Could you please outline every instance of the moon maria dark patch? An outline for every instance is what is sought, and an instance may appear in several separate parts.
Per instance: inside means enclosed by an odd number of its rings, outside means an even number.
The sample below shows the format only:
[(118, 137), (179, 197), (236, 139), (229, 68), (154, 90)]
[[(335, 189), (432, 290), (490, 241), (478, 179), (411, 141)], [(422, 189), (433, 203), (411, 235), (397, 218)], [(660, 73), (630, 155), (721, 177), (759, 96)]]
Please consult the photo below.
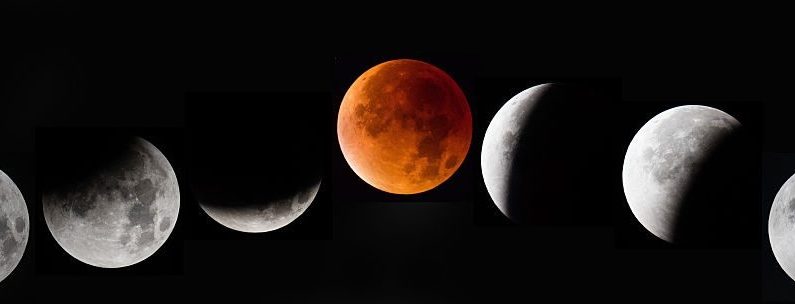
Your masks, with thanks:
[(408, 99), (409, 101), (414, 103), (418, 107), (428, 107), (432, 104), (440, 104), (449, 103), (451, 100), (451, 95), (446, 85), (442, 79), (437, 78), (438, 74), (431, 77), (419, 77), (409, 85), (411, 89), (407, 90), (410, 95)]
[(18, 245), (17, 241), (12, 237), (10, 236), (3, 241), (2, 245), (2, 249), (0, 249), (4, 256), (10, 256), (11, 254), (16, 252)]
[(355, 105), (354, 112), (356, 123), (361, 128), (365, 129), (371, 137), (376, 137), (382, 133), (391, 123), (393, 118), (393, 111), (389, 111), (387, 107), (382, 103), (377, 103), (370, 102), (366, 103), (362, 103)]
[(134, 204), (130, 210), (128, 214), (130, 226), (141, 226), (142, 228), (152, 226), (154, 222), (154, 213), (149, 206), (145, 206), (141, 204)]
[(6, 218), (4, 217), (0, 217), (0, 237), (7, 235), (10, 230), (10, 227), (8, 227), (8, 223)]
[(698, 167), (702, 155), (691, 153), (671, 153), (667, 151), (686, 151), (690, 142), (701, 143), (703, 135), (694, 139), (691, 131), (691, 135), (683, 139), (672, 140), (664, 143), (654, 151), (658, 157), (662, 159), (659, 163), (659, 167), (651, 171), (658, 183), (663, 184), (676, 180), (685, 172)]
[(127, 245), (129, 242), (131, 238), (129, 234), (127, 233), (126, 233), (122, 235), (120, 239), (120, 243), (123, 245)]
[(787, 204), (787, 214), (788, 219), (791, 223), (795, 223), (795, 198), (792, 198)]
[(15, 228), (17, 232), (18, 233), (22, 233), (26, 227), (26, 223), (24, 219), (21, 217), (17, 217), (15, 221)]
[(410, 162), (406, 164), (405, 164), (403, 168), (404, 173), (409, 174), (410, 174), (416, 169), (416, 165), (414, 162)]
[(142, 179), (134, 188), (135, 192), (139, 200), (145, 205), (151, 205), (155, 198), (156, 190), (153, 185), (152, 181), (149, 179)]
[(445, 163), (445, 168), (448, 169), (452, 169), (456, 165), (458, 161), (458, 157), (456, 155), (453, 155), (449, 156)]
[(438, 159), (434, 162), (431, 162), (421, 170), (420, 177), (424, 180), (432, 180), (438, 177), (439, 174)]
[(420, 142), (417, 148), (418, 152), (417, 153), (419, 157), (424, 157), (428, 159), (429, 163), (438, 163), (444, 151), (442, 145), (441, 139), (430, 136), (425, 136)]
[(154, 241), (154, 233), (155, 232), (150, 229), (149, 229), (142, 232), (137, 241), (138, 246), (144, 246), (150, 244)]
[(161, 232), (165, 232), (171, 225), (171, 218), (167, 216), (161, 220), (160, 226), (159, 228)]

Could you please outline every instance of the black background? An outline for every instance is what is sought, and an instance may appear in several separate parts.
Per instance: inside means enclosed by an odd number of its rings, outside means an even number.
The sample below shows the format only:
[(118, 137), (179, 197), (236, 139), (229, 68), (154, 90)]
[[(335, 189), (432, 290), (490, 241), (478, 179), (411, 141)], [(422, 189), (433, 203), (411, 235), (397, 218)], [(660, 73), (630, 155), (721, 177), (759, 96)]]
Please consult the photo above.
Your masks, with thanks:
[[(705, 14), (669, 15), (662, 8), (638, 13), (616, 16), (586, 7), (557, 16), (538, 6), (533, 11), (510, 7), (472, 8), (457, 14), (431, 7), (409, 12), (402, 6), (374, 14), (331, 14), (327, 7), (294, 10), (236, 5), (167, 4), (128, 6), (120, 4), (90, 5), (84, 2), (10, 1), (4, 16), (8, 53), (1, 62), (3, 77), (0, 94), (0, 168), (14, 180), (26, 198), (32, 217), (40, 217), (36, 194), (35, 127), (70, 126), (141, 128), (184, 128), (186, 91), (296, 91), (329, 92), (331, 105), (328, 120), (330, 183), (321, 189), (333, 209), (332, 240), (216, 237), (199, 237), (191, 231), (213, 223), (191, 200), (182, 183), (183, 205), (175, 232), (157, 253), (139, 265), (116, 272), (81, 266), (53, 245), (42, 219), (32, 219), (31, 237), (21, 264), (0, 286), (0, 296), (5, 299), (105, 302), (112, 298), (133, 301), (216, 301), (254, 300), (284, 302), (492, 302), (548, 300), (752, 301), (793, 294), (795, 283), (782, 276), (759, 249), (685, 249), (664, 247), (630, 223), (620, 184), (620, 161), (633, 132), (656, 112), (620, 106), (605, 120), (626, 127), (611, 135), (616, 154), (608, 161), (618, 166), (601, 181), (615, 194), (593, 199), (612, 211), (614, 225), (526, 227), (505, 222), (480, 190), (478, 134), (484, 133), (490, 115), (515, 93), (540, 81), (575, 79), (621, 79), (622, 98), (628, 102), (679, 104), (736, 102), (754, 104), (737, 108), (763, 110), (763, 150), (779, 152), (795, 151), (791, 78), (781, 19), (743, 8), (743, 18), (703, 21)], [(421, 58), (442, 68), (458, 81), (473, 108), (474, 132), (471, 149), (459, 172), (438, 188), (419, 196), (401, 197), (379, 193), (361, 181), (347, 168), (336, 144), (335, 111), (342, 94), (359, 72), (386, 59)], [(505, 87), (482, 85), (490, 78), (505, 79)], [(771, 272), (779, 283), (762, 288)], [(176, 169), (181, 158), (165, 152)], [(278, 104), (267, 103), (262, 110), (278, 111)], [(618, 235), (619, 229), (636, 229), (627, 236)], [(768, 204), (760, 194), (762, 214)], [(705, 26), (695, 27), (684, 21), (694, 21)]]

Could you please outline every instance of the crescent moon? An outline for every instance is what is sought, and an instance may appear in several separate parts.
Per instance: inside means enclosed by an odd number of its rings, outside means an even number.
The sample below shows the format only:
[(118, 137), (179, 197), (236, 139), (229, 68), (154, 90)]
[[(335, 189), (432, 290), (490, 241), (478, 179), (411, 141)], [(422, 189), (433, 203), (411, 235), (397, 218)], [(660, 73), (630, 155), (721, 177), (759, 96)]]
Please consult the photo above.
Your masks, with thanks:
[(272, 231), (283, 227), (291, 223), (304, 213), (316, 196), (320, 188), (321, 182), (319, 179), (316, 183), (287, 197), (270, 201), (240, 205), (226, 206), (219, 204), (214, 204), (202, 203), (200, 198), (200, 206), (209, 216), (222, 225), (228, 228), (242, 232), (257, 233)]
[(519, 93), (506, 102), (495, 115), (487, 128), (482, 145), (481, 160), (482, 173), (487, 190), (495, 204), (504, 215), (519, 223), (524, 216), (514, 204), (525, 204), (529, 202), (513, 202), (509, 201), (511, 171), (514, 167), (519, 143), (519, 139), (524, 132), (529, 116), (541, 97), (551, 88), (554, 84), (542, 84), (527, 89)]

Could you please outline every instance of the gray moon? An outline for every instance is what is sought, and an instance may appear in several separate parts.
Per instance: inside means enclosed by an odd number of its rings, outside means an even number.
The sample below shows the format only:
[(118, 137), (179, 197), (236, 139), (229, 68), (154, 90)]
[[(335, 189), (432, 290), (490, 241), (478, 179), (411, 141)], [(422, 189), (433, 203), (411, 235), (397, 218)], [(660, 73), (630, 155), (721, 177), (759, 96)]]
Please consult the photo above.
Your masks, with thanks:
[(20, 261), (25, 251), (29, 233), (29, 218), (28, 211), (23, 196), (15, 184), (4, 172), (0, 171), (0, 282), (7, 278), (16, 267)]
[(226, 227), (238, 231), (252, 233), (258, 233), (272, 231), (283, 227), (289, 224), (299, 217), (310, 205), (318, 193), (322, 181), (318, 179), (316, 183), (296, 192), (292, 195), (279, 199), (251, 204), (244, 204), (240, 206), (232, 208), (217, 207), (211, 204), (200, 203), (201, 208), (212, 218), (217, 222)]
[(136, 137), (128, 142), (116, 163), (105, 166), (69, 189), (42, 193), (43, 211), (48, 228), (60, 246), (73, 257), (89, 265), (105, 268), (117, 268), (133, 265), (149, 257), (163, 245), (172, 231), (178, 215), (180, 203), (179, 187), (175, 173), (165, 156), (154, 146), (146, 140)]
[(768, 228), (769, 239), (774, 256), (781, 267), (787, 274), (791, 278), (795, 279), (795, 174), (785, 182), (775, 196), (769, 215)]
[(542, 84), (530, 88), (519, 93), (506, 102), (495, 115), (487, 128), (482, 145), (481, 160), (481, 170), (488, 193), (501, 212), (507, 217), (517, 222), (519, 215), (512, 214), (511, 209), (508, 205), (510, 171), (513, 167), (519, 144), (518, 139), (527, 125), (528, 117), (544, 93), (554, 85), (552, 84)]
[(622, 180), (624, 192), (631, 211), (644, 228), (660, 239), (673, 243), (675, 238), (674, 230), (686, 193), (693, 182), (693, 178), (703, 163), (709, 160), (718, 145), (742, 126), (739, 121), (727, 113), (711, 107), (696, 105), (686, 105), (667, 110), (653, 117), (638, 131), (630, 143), (623, 162)]

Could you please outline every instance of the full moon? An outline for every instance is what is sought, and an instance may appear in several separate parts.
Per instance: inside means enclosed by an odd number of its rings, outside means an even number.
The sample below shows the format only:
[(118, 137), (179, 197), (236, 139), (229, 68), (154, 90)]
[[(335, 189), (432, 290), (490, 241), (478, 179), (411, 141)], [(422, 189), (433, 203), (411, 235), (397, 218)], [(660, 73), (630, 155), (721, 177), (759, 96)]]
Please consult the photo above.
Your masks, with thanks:
[(786, 273), (791, 278), (795, 279), (795, 174), (784, 183), (776, 195), (770, 210), (768, 225), (769, 240), (775, 257), (779, 264)]
[(23, 196), (15, 184), (4, 172), (0, 171), (0, 283), (16, 268), (24, 253), (27, 243), (29, 232), (29, 220), (28, 211)]
[[(680, 238), (684, 237), (678, 227), (682, 227), (683, 217), (692, 215), (682, 209), (693, 209), (685, 201), (689, 199), (688, 195), (694, 191), (694, 184), (706, 182), (698, 180), (703, 166), (718, 154), (728, 152), (718, 148), (742, 126), (735, 118), (724, 112), (707, 106), (688, 105), (673, 108), (656, 115), (639, 130), (630, 143), (623, 162), (622, 182), (626, 199), (632, 212), (643, 227), (657, 237), (671, 243)], [(703, 221), (708, 219), (702, 218), (696, 220)]]
[(172, 231), (178, 215), (180, 202), (179, 188), (175, 172), (166, 158), (157, 148), (144, 139), (135, 137), (101, 151), (93, 151), (103, 157), (92, 171), (80, 172), (54, 172), (63, 176), (70, 176), (72, 180), (62, 181), (60, 187), (46, 189), (42, 194), (43, 212), (48, 228), (59, 245), (73, 257), (87, 264), (104, 268), (117, 268), (132, 265), (142, 261), (150, 256), (163, 245)]
[(439, 68), (421, 61), (403, 59), (390, 61), (374, 66), (358, 77), (345, 94), (338, 115), (337, 130), (340, 147), (347, 162), (356, 174), (366, 182), (378, 189), (394, 194), (413, 194), (427, 191), (436, 187), (452, 176), (462, 163), (469, 148), (472, 132), (472, 117), (465, 95), (453, 79)]

